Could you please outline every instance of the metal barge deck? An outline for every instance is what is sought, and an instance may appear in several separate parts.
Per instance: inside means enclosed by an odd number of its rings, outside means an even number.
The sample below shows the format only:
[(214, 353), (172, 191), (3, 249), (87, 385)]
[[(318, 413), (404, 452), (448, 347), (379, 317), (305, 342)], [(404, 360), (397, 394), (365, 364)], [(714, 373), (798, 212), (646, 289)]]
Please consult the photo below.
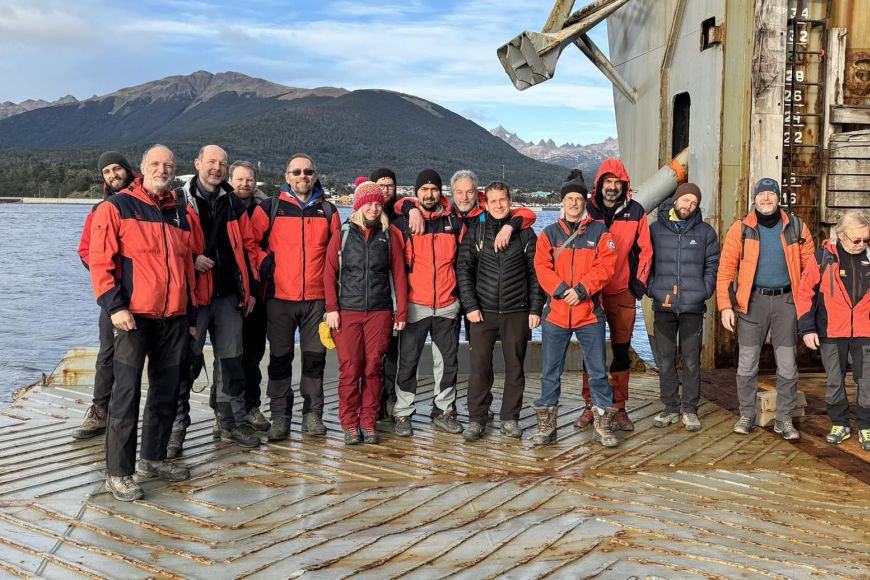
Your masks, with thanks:
[[(146, 499), (127, 504), (115, 501), (103, 488), (103, 439), (76, 442), (68, 436), (90, 402), (94, 351), (73, 350), (45, 385), (32, 388), (0, 414), (0, 575), (21, 577), (202, 578), (543, 578), (752, 578), (870, 578), (870, 487), (762, 428), (745, 438), (731, 434), (733, 415), (707, 400), (698, 411), (705, 429), (692, 435), (678, 425), (656, 430), (651, 422), (659, 407), (656, 375), (633, 376), (630, 412), (636, 419), (637, 431), (620, 434), (621, 446), (607, 450), (592, 442), (590, 431), (576, 431), (570, 426), (579, 408), (578, 375), (566, 376), (558, 443), (542, 450), (498, 435), (492, 427), (481, 442), (463, 445), (460, 437), (433, 431), (427, 418), (432, 379), (423, 383), (413, 439), (384, 434), (380, 446), (345, 447), (339, 435), (335, 379), (327, 380), (327, 437), (303, 437), (296, 422), (289, 440), (248, 451), (211, 439), (212, 416), (205, 393), (193, 396), (192, 426), (183, 459), (193, 472), (192, 480), (171, 484), (155, 479), (144, 482)], [(529, 436), (535, 422), (530, 406), (523, 408), (521, 423)], [(526, 399), (529, 403), (540, 387), (537, 375), (529, 376)], [(465, 382), (460, 385), (460, 413), (465, 413)]]

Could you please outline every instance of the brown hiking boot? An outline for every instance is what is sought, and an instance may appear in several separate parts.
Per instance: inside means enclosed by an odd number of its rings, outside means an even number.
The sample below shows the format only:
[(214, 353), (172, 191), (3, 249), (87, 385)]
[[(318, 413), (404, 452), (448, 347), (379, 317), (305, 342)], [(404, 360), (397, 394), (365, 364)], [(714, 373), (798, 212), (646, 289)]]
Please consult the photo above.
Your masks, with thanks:
[(549, 407), (535, 407), (535, 411), (538, 422), (538, 431), (531, 439), (533, 446), (549, 445), (555, 441), (557, 429), (557, 412), (558, 406), (551, 406)]
[(593, 423), (594, 417), (590, 406), (586, 406), (574, 423), (574, 427), (577, 429), (583, 429)]
[(71, 436), (75, 439), (88, 439), (104, 433), (106, 429), (107, 415), (107, 408), (95, 404), (92, 404), (86, 411), (83, 421), (80, 427), (72, 432)]
[(599, 407), (594, 407), (593, 410), (594, 419), (593, 424), (593, 439), (605, 447), (616, 447), (618, 444), (618, 440), (613, 432), (612, 426), (614, 418), (617, 413), (617, 409), (609, 406), (606, 410)]
[(624, 408), (622, 409), (617, 409), (616, 413), (613, 419), (612, 426), (613, 430), (628, 431), (634, 431), (634, 425)]

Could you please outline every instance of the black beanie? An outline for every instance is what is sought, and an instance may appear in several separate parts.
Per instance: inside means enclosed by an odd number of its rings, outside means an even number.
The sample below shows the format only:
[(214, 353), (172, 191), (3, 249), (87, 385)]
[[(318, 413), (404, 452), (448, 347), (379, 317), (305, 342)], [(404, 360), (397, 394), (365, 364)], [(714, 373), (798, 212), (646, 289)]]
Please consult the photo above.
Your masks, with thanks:
[(440, 192), (443, 188), (441, 176), (433, 169), (425, 169), (419, 173), (416, 179), (415, 186), (415, 194), (424, 184), (431, 184), (437, 186)]
[(126, 158), (120, 153), (116, 151), (106, 151), (101, 154), (98, 161), (98, 171), (101, 175), (103, 170), (106, 166), (113, 164), (117, 164), (124, 168), (132, 179), (133, 170)]
[(560, 198), (564, 199), (567, 194), (573, 192), (582, 194), (585, 197), (588, 193), (588, 189), (583, 178), (582, 172), (578, 169), (573, 169), (569, 174), (566, 180), (562, 185), (560, 189)]
[(396, 175), (391, 169), (387, 168), (379, 168), (370, 174), (369, 180), (376, 183), (379, 179), (384, 178), (388, 178), (392, 179), (394, 184), (397, 184)]

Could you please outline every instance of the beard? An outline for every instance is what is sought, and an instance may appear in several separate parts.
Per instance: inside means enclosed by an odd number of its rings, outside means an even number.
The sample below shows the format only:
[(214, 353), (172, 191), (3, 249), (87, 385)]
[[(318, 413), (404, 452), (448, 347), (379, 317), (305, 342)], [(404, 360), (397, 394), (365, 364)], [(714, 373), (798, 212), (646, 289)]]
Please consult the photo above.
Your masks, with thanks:
[(693, 214), (695, 210), (681, 209), (676, 209), (675, 212), (678, 218), (682, 221), (686, 220)]
[(438, 201), (433, 197), (424, 197), (420, 202), (421, 207), (427, 211), (432, 211), (437, 207)]
[(772, 215), (776, 212), (777, 212), (779, 208), (776, 204), (770, 208), (764, 208), (756, 206), (757, 211), (763, 215), (767, 216)]
[(610, 201), (615, 201), (619, 199), (622, 194), (621, 190), (611, 189), (605, 189), (603, 192), (603, 196), (605, 200)]
[(165, 178), (151, 178), (150, 181), (150, 191), (155, 192), (166, 190), (171, 182), (171, 179)]

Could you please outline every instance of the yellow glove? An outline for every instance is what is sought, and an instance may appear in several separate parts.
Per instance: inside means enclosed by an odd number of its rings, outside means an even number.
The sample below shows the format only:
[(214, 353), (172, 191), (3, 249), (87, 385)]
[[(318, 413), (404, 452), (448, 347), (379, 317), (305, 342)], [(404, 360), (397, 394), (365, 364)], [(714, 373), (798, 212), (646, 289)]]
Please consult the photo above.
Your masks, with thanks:
[(320, 340), (323, 346), (330, 350), (335, 350), (335, 345), (334, 341), (332, 337), (331, 330), (325, 321), (319, 324), (319, 334)]

